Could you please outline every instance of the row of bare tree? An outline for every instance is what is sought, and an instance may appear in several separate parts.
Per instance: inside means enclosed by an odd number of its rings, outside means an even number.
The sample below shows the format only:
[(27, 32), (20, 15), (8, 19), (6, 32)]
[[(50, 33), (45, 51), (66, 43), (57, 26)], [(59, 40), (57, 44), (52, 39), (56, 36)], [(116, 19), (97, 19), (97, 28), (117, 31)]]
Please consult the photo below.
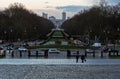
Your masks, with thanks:
[(120, 3), (119, 3), (115, 5), (107, 5), (107, 3), (105, 2), (101, 2), (99, 5), (91, 7), (89, 10), (85, 10), (80, 12), (72, 18), (66, 21), (62, 24), (61, 29), (62, 27), (65, 31), (66, 32), (71, 35), (78, 35), (85, 36), (89, 36), (90, 39), (94, 40), (95, 38), (96, 37), (100, 39), (100, 40), (106, 42), (104, 41), (113, 40), (120, 40)]
[(46, 37), (46, 33), (47, 34), (52, 30), (50, 29), (54, 28), (54, 24), (50, 21), (39, 16), (31, 11), (27, 10), (22, 4), (15, 3), (11, 5), (3, 11), (0, 11), (0, 39), (7, 40), (7, 41), (11, 40), (15, 40), (14, 41), (18, 39), (25, 40), (33, 40), (37, 39), (44, 38)]

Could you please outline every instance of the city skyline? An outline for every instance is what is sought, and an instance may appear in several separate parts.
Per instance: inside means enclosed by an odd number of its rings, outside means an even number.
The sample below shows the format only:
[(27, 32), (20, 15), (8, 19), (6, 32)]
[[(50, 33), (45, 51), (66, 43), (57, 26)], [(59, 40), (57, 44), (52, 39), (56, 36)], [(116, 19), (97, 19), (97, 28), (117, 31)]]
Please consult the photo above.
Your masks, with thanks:
[[(36, 13), (41, 16), (42, 16), (43, 11), (44, 12), (48, 14), (48, 16), (53, 16), (53, 14), (56, 18), (61, 19), (61, 14), (64, 10), (65, 13), (66, 11), (67, 17), (71, 17), (78, 13), (79, 12), (84, 9), (87, 9), (94, 5), (99, 3), (100, 0), (78, 0), (80, 1), (76, 0), (55, 0), (57, 1), (53, 0), (33, 0), (35, 1), (31, 0), (27, 1), (29, 0), (1, 0), (0, 3), (0, 9), (3, 10), (6, 8), (8, 8), (10, 4), (16, 3), (20, 3), (24, 5), (26, 9), (28, 9)], [(110, 4), (114, 4), (120, 2), (119, 0), (105, 0)]]

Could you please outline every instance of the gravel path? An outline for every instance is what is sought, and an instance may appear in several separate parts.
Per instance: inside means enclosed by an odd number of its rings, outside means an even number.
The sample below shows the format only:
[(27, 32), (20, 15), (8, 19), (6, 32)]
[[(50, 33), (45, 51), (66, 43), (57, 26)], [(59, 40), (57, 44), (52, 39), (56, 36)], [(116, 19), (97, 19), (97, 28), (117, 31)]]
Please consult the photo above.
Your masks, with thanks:
[(119, 79), (120, 77), (120, 65), (0, 65), (0, 79)]

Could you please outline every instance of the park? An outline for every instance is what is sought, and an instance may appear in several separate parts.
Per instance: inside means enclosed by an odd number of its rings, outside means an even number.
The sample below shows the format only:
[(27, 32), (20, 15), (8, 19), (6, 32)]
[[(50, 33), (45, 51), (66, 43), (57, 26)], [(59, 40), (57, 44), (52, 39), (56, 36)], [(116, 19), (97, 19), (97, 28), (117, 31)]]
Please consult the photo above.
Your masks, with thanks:
[[(56, 19), (57, 12), (52, 14), (48, 19), (46, 12), (41, 16), (33, 11), (27, 8), (21, 3), (14, 3), (2, 10), (0, 10), (0, 69), (1, 73), (0, 75), (0, 79), (119, 79), (120, 77), (120, 20), (120, 3), (119, 1), (113, 4), (108, 2), (107, 0), (102, 0), (94, 5), (90, 6), (82, 6), (87, 8), (86, 9), (80, 10), (73, 16), (67, 18), (67, 12), (69, 15), (71, 8), (68, 12), (67, 8), (71, 7), (74, 12), (79, 6), (75, 5), (63, 6), (62, 7), (58, 6), (54, 7), (48, 6), (50, 1), (42, 3), (48, 5), (45, 11), (49, 9), (54, 8), (53, 13), (56, 9), (62, 13), (62, 19)], [(64, 9), (63, 11), (60, 9)]]

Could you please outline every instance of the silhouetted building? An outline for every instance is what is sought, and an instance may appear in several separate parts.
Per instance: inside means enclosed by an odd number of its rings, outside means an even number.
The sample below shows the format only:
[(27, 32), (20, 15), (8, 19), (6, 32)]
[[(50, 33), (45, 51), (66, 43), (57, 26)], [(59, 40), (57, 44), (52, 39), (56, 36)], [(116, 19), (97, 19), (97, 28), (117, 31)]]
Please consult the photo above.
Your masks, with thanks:
[(49, 14), (43, 13), (42, 12), (42, 17), (47, 19), (47, 15)]
[(64, 22), (66, 19), (66, 12), (63, 12), (62, 15), (62, 21)]
[[(60, 28), (62, 24), (66, 19), (66, 12), (63, 12), (62, 15), (62, 19), (57, 19), (53, 16), (50, 16), (49, 19), (52, 23), (53, 22), (56, 27), (56, 28)], [(69, 17), (68, 18), (69, 20)]]
[(56, 18), (54, 16), (50, 16), (49, 19), (49, 20), (53, 22), (56, 27)]

